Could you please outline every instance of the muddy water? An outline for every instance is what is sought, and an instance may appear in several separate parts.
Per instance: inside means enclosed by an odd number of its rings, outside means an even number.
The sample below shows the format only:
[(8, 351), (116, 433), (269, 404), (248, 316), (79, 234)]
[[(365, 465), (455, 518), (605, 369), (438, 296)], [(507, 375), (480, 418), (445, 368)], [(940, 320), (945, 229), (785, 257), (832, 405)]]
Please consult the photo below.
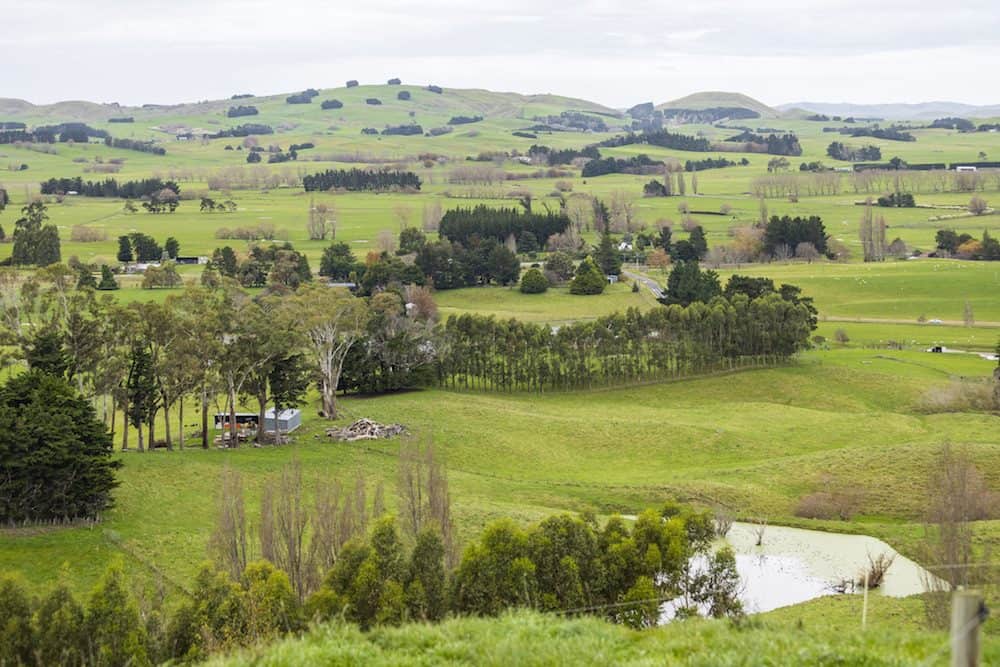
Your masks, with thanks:
[(924, 592), (921, 576), (925, 571), (918, 564), (900, 555), (885, 542), (869, 536), (840, 534), (770, 525), (765, 529), (762, 546), (756, 546), (756, 535), (751, 524), (733, 523), (726, 540), (736, 553), (737, 568), (743, 584), (742, 599), (748, 612), (763, 612), (834, 593), (830, 584), (843, 579), (856, 579), (867, 564), (869, 553), (873, 558), (881, 554), (896, 555), (882, 586), (875, 594), (901, 597)]

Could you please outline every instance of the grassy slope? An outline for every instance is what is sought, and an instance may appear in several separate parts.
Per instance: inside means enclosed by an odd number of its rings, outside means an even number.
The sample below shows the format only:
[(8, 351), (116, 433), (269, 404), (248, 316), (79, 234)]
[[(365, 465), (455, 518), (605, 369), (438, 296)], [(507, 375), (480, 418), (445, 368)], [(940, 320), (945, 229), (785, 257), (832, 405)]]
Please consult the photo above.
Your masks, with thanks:
[[(345, 400), (345, 418), (367, 417), (406, 424), (422, 440), (433, 439), (450, 470), (459, 526), (464, 535), (476, 534), (488, 520), (505, 515), (528, 521), (560, 510), (633, 511), (671, 496), (727, 502), (743, 516), (767, 515), (774, 521), (792, 521), (796, 499), (831, 482), (864, 490), (862, 513), (854, 522), (823, 524), (826, 528), (875, 534), (911, 553), (920, 528), (911, 522), (921, 512), (924, 481), (936, 449), (946, 440), (969, 449), (993, 485), (999, 485), (997, 417), (974, 415), (919, 415), (911, 410), (927, 383), (945, 382), (950, 374), (985, 375), (991, 366), (973, 357), (843, 350), (811, 353), (794, 366), (682, 382), (569, 394), (506, 395), (425, 391)], [(219, 473), (227, 464), (241, 471), (249, 485), (252, 512), (262, 480), (295, 458), (302, 462), (307, 479), (346, 478), (360, 469), (370, 481), (386, 480), (391, 505), (397, 441), (339, 445), (318, 436), (323, 423), (311, 415), (293, 447), (225, 451), (197, 449), (124, 455), (117, 505), (102, 525), (11, 537), (0, 542), (0, 569), (18, 570), (35, 583), (50, 582), (64, 560), (69, 563), (81, 586), (89, 585), (120, 539), (136, 572), (148, 572), (150, 564), (172, 577), (188, 578), (205, 555)]]
[[(638, 633), (597, 619), (565, 619), (525, 612), (512, 613), (499, 619), (456, 619), (434, 626), (416, 624), (362, 634), (352, 627), (333, 624), (318, 627), (301, 639), (287, 640), (261, 649), (211, 661), (212, 665), (254, 664), (272, 667), (299, 665), (421, 665), (444, 664), (469, 665), (685, 665), (690, 666), (757, 665), (944, 665), (948, 662), (947, 635), (920, 630), (903, 621), (921, 613), (917, 599), (875, 601), (870, 610), (868, 631), (859, 631), (859, 597), (816, 600), (794, 608), (767, 614), (742, 628), (723, 621), (688, 621)], [(1000, 660), (1000, 642), (989, 637), (984, 644), (984, 665)]]

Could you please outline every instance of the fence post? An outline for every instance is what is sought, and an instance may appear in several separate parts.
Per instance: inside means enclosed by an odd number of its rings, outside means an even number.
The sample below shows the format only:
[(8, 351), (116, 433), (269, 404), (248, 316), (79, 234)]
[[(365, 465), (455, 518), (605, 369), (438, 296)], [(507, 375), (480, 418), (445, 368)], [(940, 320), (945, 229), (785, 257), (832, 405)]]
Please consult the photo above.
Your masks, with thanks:
[(974, 590), (958, 590), (953, 594), (952, 601), (951, 630), (950, 635), (952, 652), (951, 667), (977, 667), (979, 663), (979, 638), (980, 612), (983, 602), (981, 594)]

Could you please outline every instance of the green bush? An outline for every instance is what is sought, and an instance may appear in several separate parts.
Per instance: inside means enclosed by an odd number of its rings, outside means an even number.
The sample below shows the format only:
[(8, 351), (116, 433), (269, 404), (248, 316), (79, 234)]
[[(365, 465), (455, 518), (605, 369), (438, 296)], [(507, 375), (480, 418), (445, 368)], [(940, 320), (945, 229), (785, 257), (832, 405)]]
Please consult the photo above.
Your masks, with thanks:
[(536, 294), (543, 293), (548, 289), (549, 285), (548, 281), (542, 272), (536, 268), (532, 268), (527, 271), (522, 278), (520, 286), (520, 292), (527, 294)]
[(604, 275), (592, 258), (588, 257), (581, 263), (577, 269), (576, 274), (571, 283), (570, 290), (571, 294), (590, 295), (599, 294), (603, 293), (607, 282)]

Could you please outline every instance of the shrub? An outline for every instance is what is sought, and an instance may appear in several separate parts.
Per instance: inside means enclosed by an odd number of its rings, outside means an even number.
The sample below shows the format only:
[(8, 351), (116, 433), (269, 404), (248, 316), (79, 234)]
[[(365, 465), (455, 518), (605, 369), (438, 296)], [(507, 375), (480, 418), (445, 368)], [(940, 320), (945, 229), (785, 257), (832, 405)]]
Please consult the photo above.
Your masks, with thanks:
[(377, 98), (367, 98), (366, 100), (366, 104), (371, 105), (380, 105), (383, 103)]
[(357, 87), (360, 83), (356, 80), (349, 80), (345, 83), (347, 88)]
[(548, 290), (549, 285), (548, 281), (541, 271), (535, 267), (527, 271), (522, 278), (520, 288), (521, 292), (527, 294), (536, 294), (543, 293)]
[(95, 242), (99, 242), (107, 240), (107, 230), (103, 228), (90, 227), (82, 225), (74, 225), (71, 230), (71, 240), (74, 242), (86, 243)]
[(411, 99), (411, 95), (409, 91), (400, 91), (397, 95), (397, 99), (400, 100), (407, 101)]
[(339, 109), (343, 107), (343, 103), (339, 100), (335, 99), (329, 99), (331, 100), (326, 100), (321, 103), (321, 109), (326, 110), (335, 109)]
[(579, 266), (573, 279), (570, 286), (570, 291), (573, 294), (586, 295), (591, 295), (603, 293), (607, 282), (604, 275), (591, 257), (587, 257)]
[(795, 515), (803, 518), (827, 520), (848, 520), (855, 514), (860, 503), (860, 498), (859, 494), (847, 491), (819, 491), (803, 496), (799, 501), (795, 510)]

